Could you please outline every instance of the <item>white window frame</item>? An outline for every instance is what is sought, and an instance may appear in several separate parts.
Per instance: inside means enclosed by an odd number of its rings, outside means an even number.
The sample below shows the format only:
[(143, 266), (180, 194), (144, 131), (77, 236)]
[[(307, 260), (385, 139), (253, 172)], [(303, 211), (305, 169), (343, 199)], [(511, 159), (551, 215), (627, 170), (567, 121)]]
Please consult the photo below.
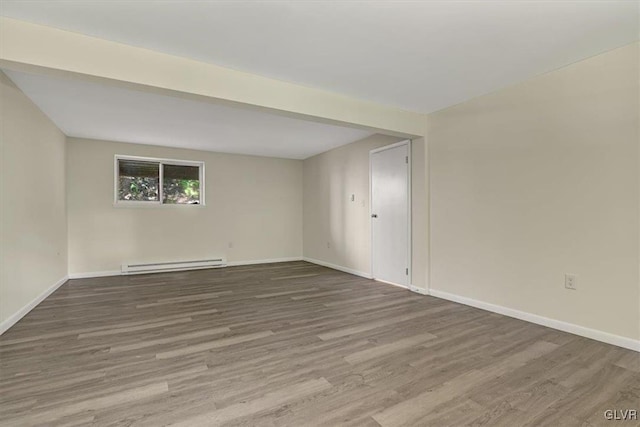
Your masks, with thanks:
[[(122, 155), (115, 154), (114, 159), (114, 199), (113, 203), (115, 207), (192, 207), (205, 207), (205, 162), (201, 161), (195, 161), (159, 158)], [(159, 201), (135, 201), (119, 200), (119, 160), (147, 161), (148, 162), (159, 163)], [(198, 167), (199, 173), (200, 204), (163, 204), (163, 179), (164, 165), (191, 166)]]

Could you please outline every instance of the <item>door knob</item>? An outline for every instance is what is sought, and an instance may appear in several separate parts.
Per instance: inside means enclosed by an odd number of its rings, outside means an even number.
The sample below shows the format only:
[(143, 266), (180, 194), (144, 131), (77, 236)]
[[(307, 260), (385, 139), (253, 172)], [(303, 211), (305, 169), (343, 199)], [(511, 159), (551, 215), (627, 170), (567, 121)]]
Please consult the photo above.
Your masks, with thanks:
[(377, 218), (379, 216), (376, 214), (371, 214), (372, 219), (373, 218)]

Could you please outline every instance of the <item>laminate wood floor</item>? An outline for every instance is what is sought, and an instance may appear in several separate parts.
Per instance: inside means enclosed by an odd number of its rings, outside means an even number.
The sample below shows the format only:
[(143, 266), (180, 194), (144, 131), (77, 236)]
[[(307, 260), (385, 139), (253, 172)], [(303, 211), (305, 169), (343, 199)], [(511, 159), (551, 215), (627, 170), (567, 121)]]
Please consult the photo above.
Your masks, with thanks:
[(560, 426), (639, 425), (639, 421), (606, 421), (605, 409), (640, 409), (640, 354), (605, 344), (440, 299), (414, 294), (402, 289), (303, 262), (285, 263), (161, 274), (70, 280), (0, 338), (0, 425), (59, 425), (312, 426), (404, 426)]

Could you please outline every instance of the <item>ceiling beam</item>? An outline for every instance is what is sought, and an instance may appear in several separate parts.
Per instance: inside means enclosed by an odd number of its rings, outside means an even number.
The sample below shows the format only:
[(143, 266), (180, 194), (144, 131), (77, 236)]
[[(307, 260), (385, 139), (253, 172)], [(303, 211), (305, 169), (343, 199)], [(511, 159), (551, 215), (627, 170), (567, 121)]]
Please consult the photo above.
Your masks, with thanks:
[(215, 65), (49, 27), (3, 17), (0, 20), (0, 67), (20, 71), (72, 76), (131, 88), (225, 104), (237, 107), (266, 110), (291, 117), (333, 124), (348, 125), (385, 134), (402, 137), (425, 136), (426, 115), (357, 99), (338, 94), (222, 67)]

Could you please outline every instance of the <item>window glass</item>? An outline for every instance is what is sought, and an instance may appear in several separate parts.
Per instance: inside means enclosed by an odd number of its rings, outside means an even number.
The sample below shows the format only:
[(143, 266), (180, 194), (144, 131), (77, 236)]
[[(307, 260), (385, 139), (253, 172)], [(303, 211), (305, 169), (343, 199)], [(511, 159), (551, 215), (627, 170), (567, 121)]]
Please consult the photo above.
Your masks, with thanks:
[(159, 201), (159, 176), (160, 164), (152, 162), (119, 159), (118, 164), (118, 181), (118, 200), (129, 201)]
[(198, 166), (190, 166), (163, 164), (163, 203), (168, 204), (199, 204), (200, 200), (200, 172)]

